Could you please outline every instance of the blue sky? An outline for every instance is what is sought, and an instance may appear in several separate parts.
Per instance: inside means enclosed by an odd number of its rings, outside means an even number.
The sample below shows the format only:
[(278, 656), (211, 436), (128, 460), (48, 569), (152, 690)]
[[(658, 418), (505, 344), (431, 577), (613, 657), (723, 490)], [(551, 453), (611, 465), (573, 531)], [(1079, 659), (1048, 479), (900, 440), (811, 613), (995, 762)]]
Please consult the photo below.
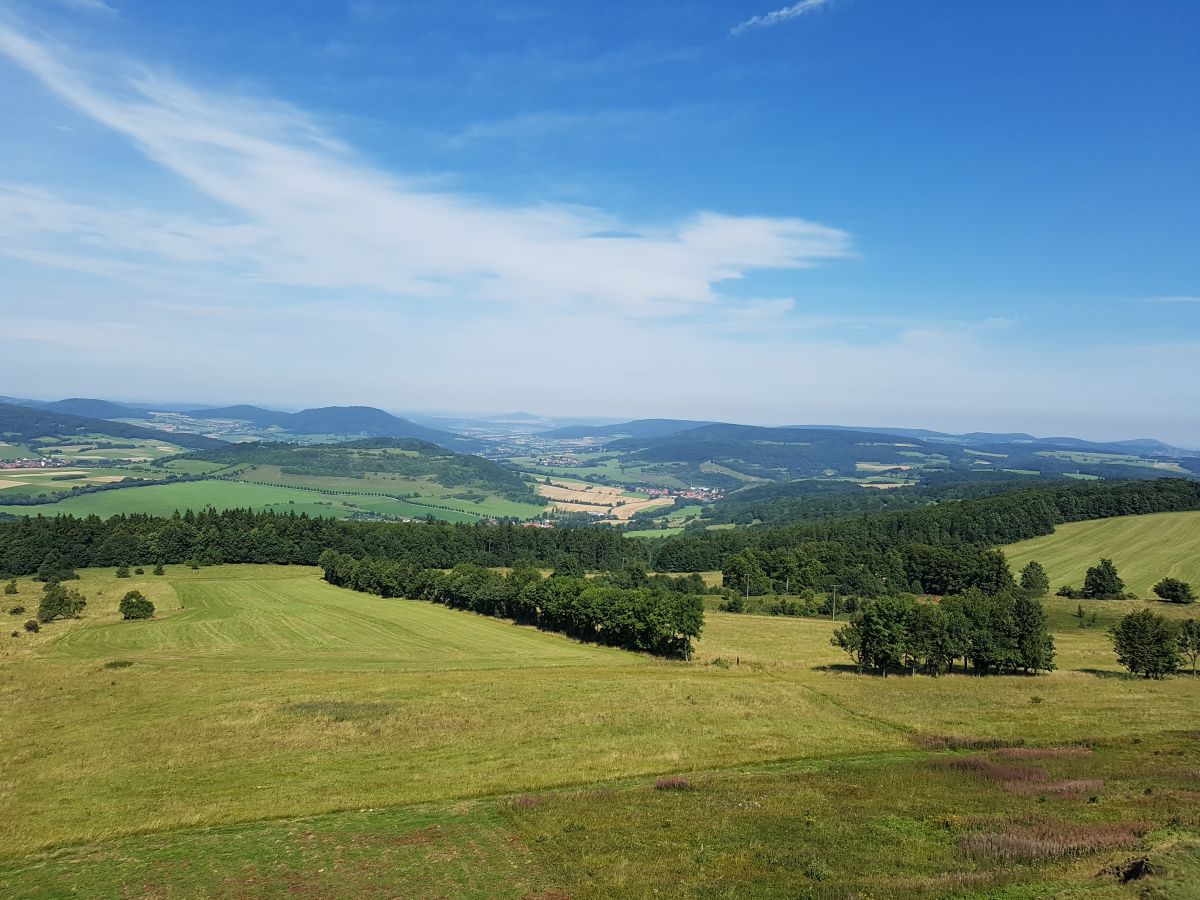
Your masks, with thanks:
[(386, 2), (382, 0), (172, 3), (131, 0), (0, 0), (0, 181), (0, 305), (6, 333), (4, 394), (285, 404), (368, 403), (395, 410), (441, 409), (710, 418), (769, 424), (823, 422), (1161, 438), (1200, 447), (1200, 61), (1200, 6), (1187, 2), (952, 3), (827, 0), (704, 3)]

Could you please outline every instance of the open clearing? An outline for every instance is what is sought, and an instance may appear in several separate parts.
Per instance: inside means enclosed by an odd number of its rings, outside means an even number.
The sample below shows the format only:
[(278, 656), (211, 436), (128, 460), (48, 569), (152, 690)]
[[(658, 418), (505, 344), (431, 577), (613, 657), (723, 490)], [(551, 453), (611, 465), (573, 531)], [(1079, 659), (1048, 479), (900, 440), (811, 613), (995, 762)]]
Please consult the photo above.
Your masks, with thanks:
[(1050, 579), (1052, 592), (1064, 585), (1082, 587), (1087, 568), (1096, 564), (1100, 557), (1111, 558), (1130, 591), (1143, 598), (1153, 598), (1152, 586), (1165, 576), (1172, 576), (1184, 580), (1200, 590), (1200, 512), (1175, 512), (1113, 518), (1066, 524), (1058, 527), (1054, 533), (1003, 547), (1012, 569), (1017, 572), (1032, 559), (1042, 563)]
[[(1077, 627), (1073, 600), (1048, 602), (1062, 670), (1043, 677), (876, 678), (854, 674), (829, 642), (833, 622), (710, 613), (695, 660), (686, 664), (626, 654), (415, 601), (387, 600), (329, 587), (308, 567), (230, 566), (116, 580), (109, 571), (84, 572), (79, 587), (90, 601), (84, 618), (4, 640), (0, 668), (0, 895), (270, 896), (277, 893), (475, 896), (847, 896), (975, 895), (1133, 897), (1145, 884), (1179, 898), (1200, 861), (1200, 745), (1195, 718), (1200, 682), (1184, 677), (1152, 683), (1120, 676), (1102, 627), (1140, 602), (1085, 603), (1101, 619), (1094, 628)], [(922, 747), (920, 734), (1005, 739), (1048, 748), (1086, 742), (1088, 749), (1038, 761), (1052, 784), (1086, 784), (1085, 792), (1020, 791), (945, 763), (956, 754)], [(1086, 848), (1048, 861), (999, 862), (968, 850), (990, 834), (1014, 840), (1039, 827)], [(1137, 855), (1149, 855), (1161, 874), (1128, 887), (1099, 871)], [(115, 603), (135, 587), (159, 605), (154, 621), (122, 623)], [(39, 587), (23, 578), (15, 602), (33, 607)], [(655, 777), (685, 778), (686, 789), (654, 790)]]

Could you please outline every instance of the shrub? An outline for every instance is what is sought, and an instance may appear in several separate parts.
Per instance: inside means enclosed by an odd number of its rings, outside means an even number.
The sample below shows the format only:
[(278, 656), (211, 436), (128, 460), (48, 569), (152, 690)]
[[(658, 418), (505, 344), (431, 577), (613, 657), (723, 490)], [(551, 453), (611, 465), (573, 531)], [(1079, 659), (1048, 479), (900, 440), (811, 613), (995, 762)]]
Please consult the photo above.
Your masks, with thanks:
[(18, 592), (17, 580), (13, 579), (6, 584), (4, 590), (4, 595), (16, 595)]
[(103, 665), (103, 668), (108, 669), (120, 669), (127, 668), (133, 665), (133, 662), (128, 660), (111, 660)]
[(1196, 597), (1191, 585), (1173, 577), (1166, 577), (1153, 586), (1153, 592), (1161, 599), (1170, 602), (1188, 604), (1195, 602)]
[(117, 578), (130, 578), (130, 571), (128, 565), (122, 565), (117, 568), (115, 573)]
[(133, 590), (126, 593), (119, 605), (119, 610), (125, 620), (147, 619), (153, 617), (155, 606), (138, 591)]
[(18, 616), (24, 614), (26, 610), (25, 606), (18, 605), (13, 607), (9, 610), (11, 615)]
[(158, 576), (164, 575), (163, 565), (162, 562), (157, 562), (153, 570), (153, 575)]
[(24, 622), (24, 628), (27, 632), (36, 633), (40, 630), (40, 626), (37, 620), (31, 619)]
[(145, 573), (143, 568), (139, 567), (134, 569), (134, 574), (139, 575), (144, 575)]

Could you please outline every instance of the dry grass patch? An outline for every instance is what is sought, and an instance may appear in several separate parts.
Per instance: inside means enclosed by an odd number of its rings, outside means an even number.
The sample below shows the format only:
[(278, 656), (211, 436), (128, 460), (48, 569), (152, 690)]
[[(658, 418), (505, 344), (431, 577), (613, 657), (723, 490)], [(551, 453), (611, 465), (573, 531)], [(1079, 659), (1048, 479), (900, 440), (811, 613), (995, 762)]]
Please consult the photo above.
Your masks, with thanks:
[(1152, 827), (1150, 823), (1143, 822), (1125, 823), (1081, 823), (1047, 822), (1002, 832), (977, 833), (964, 836), (959, 842), (961, 849), (974, 857), (1007, 862), (1043, 862), (1068, 857), (1134, 847)]

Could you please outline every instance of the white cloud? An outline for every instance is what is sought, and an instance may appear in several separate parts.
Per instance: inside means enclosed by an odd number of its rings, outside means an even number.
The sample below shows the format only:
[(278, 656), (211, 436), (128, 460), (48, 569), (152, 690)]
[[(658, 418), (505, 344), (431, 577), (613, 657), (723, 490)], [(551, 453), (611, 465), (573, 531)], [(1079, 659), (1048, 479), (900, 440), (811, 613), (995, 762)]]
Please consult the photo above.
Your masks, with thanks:
[(1200, 303), (1200, 295), (1166, 295), (1168, 296), (1146, 297), (1143, 302), (1163, 304), (1179, 304)]
[[(41, 204), (37, 228), (79, 238), (85, 231), (96, 250), (131, 249), (177, 261), (220, 261), (240, 267), (249, 278), (310, 288), (371, 290), (433, 302), (472, 300), (560, 307), (580, 304), (638, 317), (667, 315), (722, 303), (720, 284), (763, 270), (797, 269), (850, 254), (850, 237), (842, 231), (797, 218), (740, 217), (702, 211), (668, 223), (630, 222), (596, 209), (558, 205), (502, 206), (470, 195), (426, 190), (363, 162), (296, 109), (277, 103), (199, 92), (166, 77), (144, 71), (104, 80), (66, 65), (66, 54), (0, 25), (0, 50), (73, 107), (132, 140), (147, 157), (178, 175), (229, 212), (224, 222), (137, 210), (86, 210), (75, 202), (25, 193), (25, 204)], [(13, 195), (7, 199), (10, 235)]]
[(731, 28), (731, 34), (738, 35), (750, 30), (761, 28), (769, 28), (813, 12), (827, 5), (833, 0), (801, 0), (795, 4), (747, 19)]
[(114, 14), (118, 11), (104, 0), (57, 0), (60, 4), (77, 9), (93, 12), (100, 12)]

